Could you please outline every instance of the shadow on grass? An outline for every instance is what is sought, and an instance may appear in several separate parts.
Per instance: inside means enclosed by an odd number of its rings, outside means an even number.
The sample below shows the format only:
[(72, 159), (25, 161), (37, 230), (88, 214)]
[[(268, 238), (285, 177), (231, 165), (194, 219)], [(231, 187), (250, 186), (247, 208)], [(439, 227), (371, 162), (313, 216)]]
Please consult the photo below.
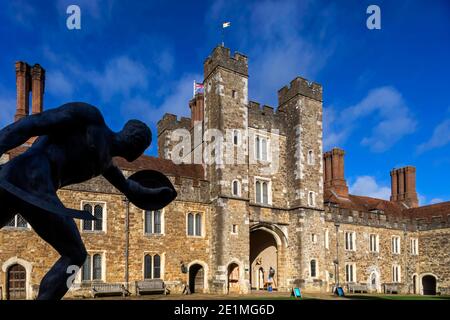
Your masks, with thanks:
[(357, 300), (450, 300), (450, 296), (430, 296), (408, 295), (348, 295), (346, 296), (348, 299)]

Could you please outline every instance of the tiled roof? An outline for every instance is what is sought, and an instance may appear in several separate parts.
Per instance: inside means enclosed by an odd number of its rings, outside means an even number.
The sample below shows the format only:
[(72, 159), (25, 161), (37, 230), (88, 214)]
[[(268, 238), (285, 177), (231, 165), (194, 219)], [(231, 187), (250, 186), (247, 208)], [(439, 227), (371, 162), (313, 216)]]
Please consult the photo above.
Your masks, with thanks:
[(187, 177), (200, 180), (204, 180), (204, 175), (203, 166), (199, 164), (176, 164), (170, 160), (143, 155), (133, 162), (129, 162), (122, 158), (118, 157), (114, 158), (116, 165), (125, 170), (138, 171), (136, 170), (150, 169), (154, 170), (159, 171), (167, 175), (174, 176)]
[(417, 219), (424, 219), (428, 220), (435, 216), (445, 216), (450, 215), (450, 201), (441, 203), (413, 208), (408, 208), (398, 203), (382, 199), (370, 197), (353, 195), (349, 194), (348, 198), (340, 197), (330, 190), (326, 190), (324, 194), (324, 203), (330, 202), (336, 204), (338, 207), (351, 210), (364, 211), (366, 212), (376, 210), (382, 211), (386, 216), (390, 216)]
[(407, 214), (413, 218), (418, 219), (425, 219), (429, 220), (435, 216), (439, 216), (443, 217), (447, 216), (447, 220), (450, 215), (450, 201), (446, 201), (448, 202), (445, 202), (429, 205), (405, 210)]
[[(203, 166), (199, 164), (176, 164), (170, 160), (149, 156), (143, 155), (133, 162), (129, 162), (122, 158), (118, 157), (114, 158), (114, 161), (121, 169), (133, 171), (148, 169), (159, 171), (167, 175), (191, 178), (199, 180), (204, 180), (204, 175)], [(28, 149), (29, 146), (23, 145), (7, 152), (10, 156), (10, 158), (13, 158), (24, 152)]]

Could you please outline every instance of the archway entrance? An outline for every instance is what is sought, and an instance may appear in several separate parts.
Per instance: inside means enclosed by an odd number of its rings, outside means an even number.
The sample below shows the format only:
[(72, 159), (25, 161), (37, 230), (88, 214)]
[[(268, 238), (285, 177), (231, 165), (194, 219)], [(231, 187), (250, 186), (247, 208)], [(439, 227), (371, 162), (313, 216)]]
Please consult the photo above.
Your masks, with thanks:
[(239, 294), (240, 292), (239, 277), (239, 265), (235, 263), (231, 263), (228, 267), (228, 293), (234, 294), (233, 293)]
[(199, 264), (195, 264), (189, 267), (189, 288), (192, 294), (193, 293), (204, 293), (204, 288), (205, 274), (203, 266)]
[(370, 283), (369, 283), (371, 291), (374, 292), (378, 292), (379, 283), (378, 274), (376, 272), (372, 272), (370, 278)]
[(436, 295), (436, 279), (434, 276), (430, 275), (426, 275), (422, 277), (422, 281), (423, 293), (425, 295)]
[(250, 276), (251, 288), (255, 290), (261, 290), (267, 288), (269, 280), (269, 275), (271, 268), (276, 272), (273, 278), (272, 288), (276, 288), (278, 283), (278, 247), (274, 235), (270, 232), (263, 229), (256, 229), (250, 233), (250, 252), (251, 272)]
[(8, 268), (7, 273), (7, 299), (26, 299), (26, 271), (24, 267), (19, 264), (14, 264)]

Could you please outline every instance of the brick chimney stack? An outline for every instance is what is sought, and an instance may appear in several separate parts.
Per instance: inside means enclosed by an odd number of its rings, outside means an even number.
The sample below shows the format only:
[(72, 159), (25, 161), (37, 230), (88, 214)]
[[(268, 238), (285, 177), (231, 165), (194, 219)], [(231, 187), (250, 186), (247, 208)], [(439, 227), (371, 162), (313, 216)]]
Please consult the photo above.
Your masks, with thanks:
[(325, 152), (323, 156), (324, 170), (324, 188), (329, 190), (331, 189), (339, 196), (344, 197), (348, 197), (348, 187), (345, 179), (344, 172), (344, 150), (337, 148), (333, 148), (331, 151)]
[(30, 90), (32, 94), (32, 114), (43, 112), (43, 100), (45, 85), (45, 71), (38, 63), (31, 67), (26, 63), (22, 61), (18, 61), (15, 63), (16, 73), (16, 92), (17, 96), (16, 101), (17, 101), (16, 108), (15, 121), (17, 121), (24, 117), (29, 115)]
[(408, 166), (401, 168), (397, 169), (393, 169), (390, 173), (391, 177), (391, 201), (403, 203), (409, 207), (409, 208), (418, 207), (418, 198), (416, 190), (416, 168), (412, 166)]
[(45, 83), (45, 71), (39, 64), (35, 64), (31, 69), (32, 89), (31, 88), (32, 94), (32, 114), (41, 113), (43, 110), (43, 99)]
[(191, 127), (194, 127), (195, 123), (201, 121), (199, 122), (203, 122), (204, 116), (204, 94), (202, 93), (196, 93), (193, 99), (190, 100), (189, 105), (189, 106), (191, 110), (191, 118), (192, 124), (191, 122)]
[(15, 65), (16, 71), (16, 108), (15, 121), (19, 120), (29, 114), (29, 102), (30, 82), (30, 74), (29, 70), (30, 68), (28, 64), (19, 60)]

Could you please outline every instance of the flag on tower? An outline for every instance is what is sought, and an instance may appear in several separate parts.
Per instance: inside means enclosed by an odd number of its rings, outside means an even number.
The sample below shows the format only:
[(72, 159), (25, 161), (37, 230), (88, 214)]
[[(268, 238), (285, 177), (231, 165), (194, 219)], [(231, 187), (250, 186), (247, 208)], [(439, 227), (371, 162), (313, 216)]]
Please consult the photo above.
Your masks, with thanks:
[(231, 22), (224, 22), (223, 24), (223, 28), (226, 28), (231, 26)]
[(203, 83), (196, 83), (195, 79), (193, 85), (193, 95), (194, 97), (196, 93), (203, 92), (204, 88), (204, 87)]

